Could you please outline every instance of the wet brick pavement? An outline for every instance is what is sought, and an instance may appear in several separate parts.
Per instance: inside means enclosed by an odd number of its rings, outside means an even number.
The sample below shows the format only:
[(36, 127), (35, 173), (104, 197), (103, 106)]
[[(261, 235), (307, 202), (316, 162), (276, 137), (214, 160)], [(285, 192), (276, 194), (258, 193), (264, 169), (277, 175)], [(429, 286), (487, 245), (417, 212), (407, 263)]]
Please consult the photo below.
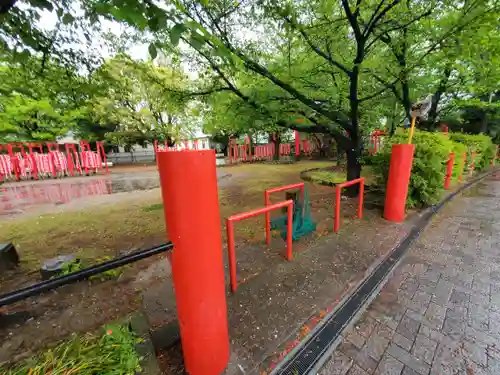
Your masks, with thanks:
[(442, 210), (412, 246), (383, 289), (357, 322), (345, 331), (340, 344), (318, 373), (318, 375), (449, 375), (462, 374), (467, 375), (500, 374), (500, 178), (492, 176), (455, 199)]

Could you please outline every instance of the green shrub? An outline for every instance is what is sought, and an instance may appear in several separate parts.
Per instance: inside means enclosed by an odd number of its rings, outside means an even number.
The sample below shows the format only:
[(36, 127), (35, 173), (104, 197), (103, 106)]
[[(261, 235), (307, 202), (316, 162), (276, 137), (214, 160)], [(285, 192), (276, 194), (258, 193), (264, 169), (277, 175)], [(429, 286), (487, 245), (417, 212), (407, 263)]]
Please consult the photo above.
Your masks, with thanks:
[(476, 152), (477, 154), (474, 162), (476, 170), (483, 170), (488, 168), (494, 155), (494, 151), (495, 147), (493, 144), (492, 140), (489, 136), (481, 134), (477, 135), (473, 135), (461, 133), (450, 133), (450, 139), (454, 141), (465, 145), (468, 153), (468, 165), (472, 160), (472, 152)]
[(467, 152), (467, 148), (464, 144), (457, 142), (452, 142), (453, 146), (452, 152), (453, 150), (454, 154), (454, 164), (452, 176), (452, 180), (453, 182), (457, 182), (460, 175), (460, 171), (462, 171), (462, 176), (465, 172), (465, 165), (466, 163), (464, 159), (463, 154)]
[[(435, 204), (440, 200), (443, 189), (446, 167), (446, 163), (449, 157), (449, 153), (455, 149), (455, 145), (445, 134), (420, 131), (415, 131), (413, 142), (415, 145), (415, 150), (406, 206), (411, 207), (425, 206)], [(408, 134), (404, 133), (397, 133), (393, 137), (385, 139), (383, 147), (373, 158), (373, 169), (381, 186), (385, 186), (388, 179), (391, 152), (393, 144), (401, 144), (407, 143)]]

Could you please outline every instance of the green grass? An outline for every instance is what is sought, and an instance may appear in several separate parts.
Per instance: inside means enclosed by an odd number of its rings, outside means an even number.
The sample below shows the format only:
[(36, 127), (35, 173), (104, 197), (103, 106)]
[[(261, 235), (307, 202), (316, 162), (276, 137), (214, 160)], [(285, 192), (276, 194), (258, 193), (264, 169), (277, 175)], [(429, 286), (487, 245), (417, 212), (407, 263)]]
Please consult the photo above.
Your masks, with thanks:
[[(316, 171), (307, 172), (313, 182), (321, 184), (326, 182), (327, 183), (338, 184), (342, 183), (346, 181), (346, 172), (338, 170), (334, 171), (326, 170), (320, 170)], [(375, 176), (373, 170), (371, 166), (362, 166), (361, 176), (365, 178), (365, 185), (373, 185), (375, 181)]]
[(163, 209), (164, 206), (163, 203), (156, 203), (144, 207), (143, 210), (145, 212), (149, 212)]
[(127, 325), (110, 324), (104, 327), (104, 332), (101, 336), (89, 334), (79, 336), (75, 335), (68, 341), (61, 343), (56, 347), (29, 359), (10, 369), (0, 369), (0, 374), (11, 375), (44, 375), (48, 374), (55, 375), (132, 375), (140, 370), (140, 358), (135, 349), (135, 344), (140, 341), (130, 330)]

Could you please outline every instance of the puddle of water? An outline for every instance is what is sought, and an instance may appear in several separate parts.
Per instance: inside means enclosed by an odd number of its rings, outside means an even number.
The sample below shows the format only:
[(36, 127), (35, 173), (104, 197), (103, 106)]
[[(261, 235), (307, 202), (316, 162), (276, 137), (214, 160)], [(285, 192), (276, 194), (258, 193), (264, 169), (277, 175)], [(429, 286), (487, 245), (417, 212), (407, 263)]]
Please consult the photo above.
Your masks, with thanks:
[[(5, 184), (0, 187), (0, 216), (7, 216), (16, 215), (27, 211), (31, 208), (38, 207), (42, 205), (49, 205), (53, 206), (64, 205), (78, 199), (84, 199), (96, 196), (126, 192), (141, 191), (145, 191), (154, 189), (160, 186), (158, 173), (154, 171), (152, 172), (124, 173), (120, 174), (112, 174), (108, 176), (67, 178), (55, 180), (48, 180), (28, 182), (9, 183)], [(217, 173), (219, 179), (229, 175), (228, 173), (218, 170)]]
[(87, 181), (69, 182), (56, 181), (49, 183), (43, 182), (24, 184), (18, 184), (14, 183), (5, 185), (0, 188), (0, 215), (9, 215), (21, 213), (34, 206), (45, 205), (61, 205), (66, 204), (74, 200), (94, 196), (108, 194), (112, 194), (112, 185), (108, 179), (98, 179), (92, 178)]

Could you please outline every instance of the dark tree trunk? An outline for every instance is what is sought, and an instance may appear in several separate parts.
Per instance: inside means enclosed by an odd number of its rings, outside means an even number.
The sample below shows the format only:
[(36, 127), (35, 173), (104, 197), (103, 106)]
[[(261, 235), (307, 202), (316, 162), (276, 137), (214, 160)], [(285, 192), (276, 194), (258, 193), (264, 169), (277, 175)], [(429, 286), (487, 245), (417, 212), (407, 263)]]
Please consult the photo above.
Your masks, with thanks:
[[(350, 90), (349, 94), (350, 108), (350, 116), (351, 128), (349, 132), (349, 137), (351, 140), (351, 147), (346, 150), (347, 158), (347, 181), (359, 178), (361, 171), (361, 165), (359, 162), (360, 151), (359, 136), (359, 100), (358, 95), (359, 73), (359, 66), (363, 60), (363, 54), (364, 46), (360, 45), (358, 41), (358, 54), (354, 62), (354, 66), (350, 78)], [(358, 184), (346, 188), (346, 195), (353, 197), (359, 195), (359, 186)]]
[[(360, 178), (361, 172), (361, 165), (359, 161), (360, 154), (359, 150), (353, 149), (346, 152), (347, 158), (347, 163), (346, 167), (347, 173), (347, 181), (349, 181)], [(353, 197), (357, 196), (359, 193), (359, 183), (346, 189), (346, 195)]]
[(452, 71), (451, 66), (446, 66), (436, 91), (432, 96), (431, 105), (425, 125), (426, 129), (431, 130), (436, 126), (437, 112), (438, 105), (440, 101), (442, 96), (446, 91), (448, 81)]
[(280, 153), (279, 155), (281, 140), (281, 136), (280, 132), (275, 132), (270, 135), (270, 142), (273, 142), (274, 146), (274, 160), (279, 160), (280, 158)]

